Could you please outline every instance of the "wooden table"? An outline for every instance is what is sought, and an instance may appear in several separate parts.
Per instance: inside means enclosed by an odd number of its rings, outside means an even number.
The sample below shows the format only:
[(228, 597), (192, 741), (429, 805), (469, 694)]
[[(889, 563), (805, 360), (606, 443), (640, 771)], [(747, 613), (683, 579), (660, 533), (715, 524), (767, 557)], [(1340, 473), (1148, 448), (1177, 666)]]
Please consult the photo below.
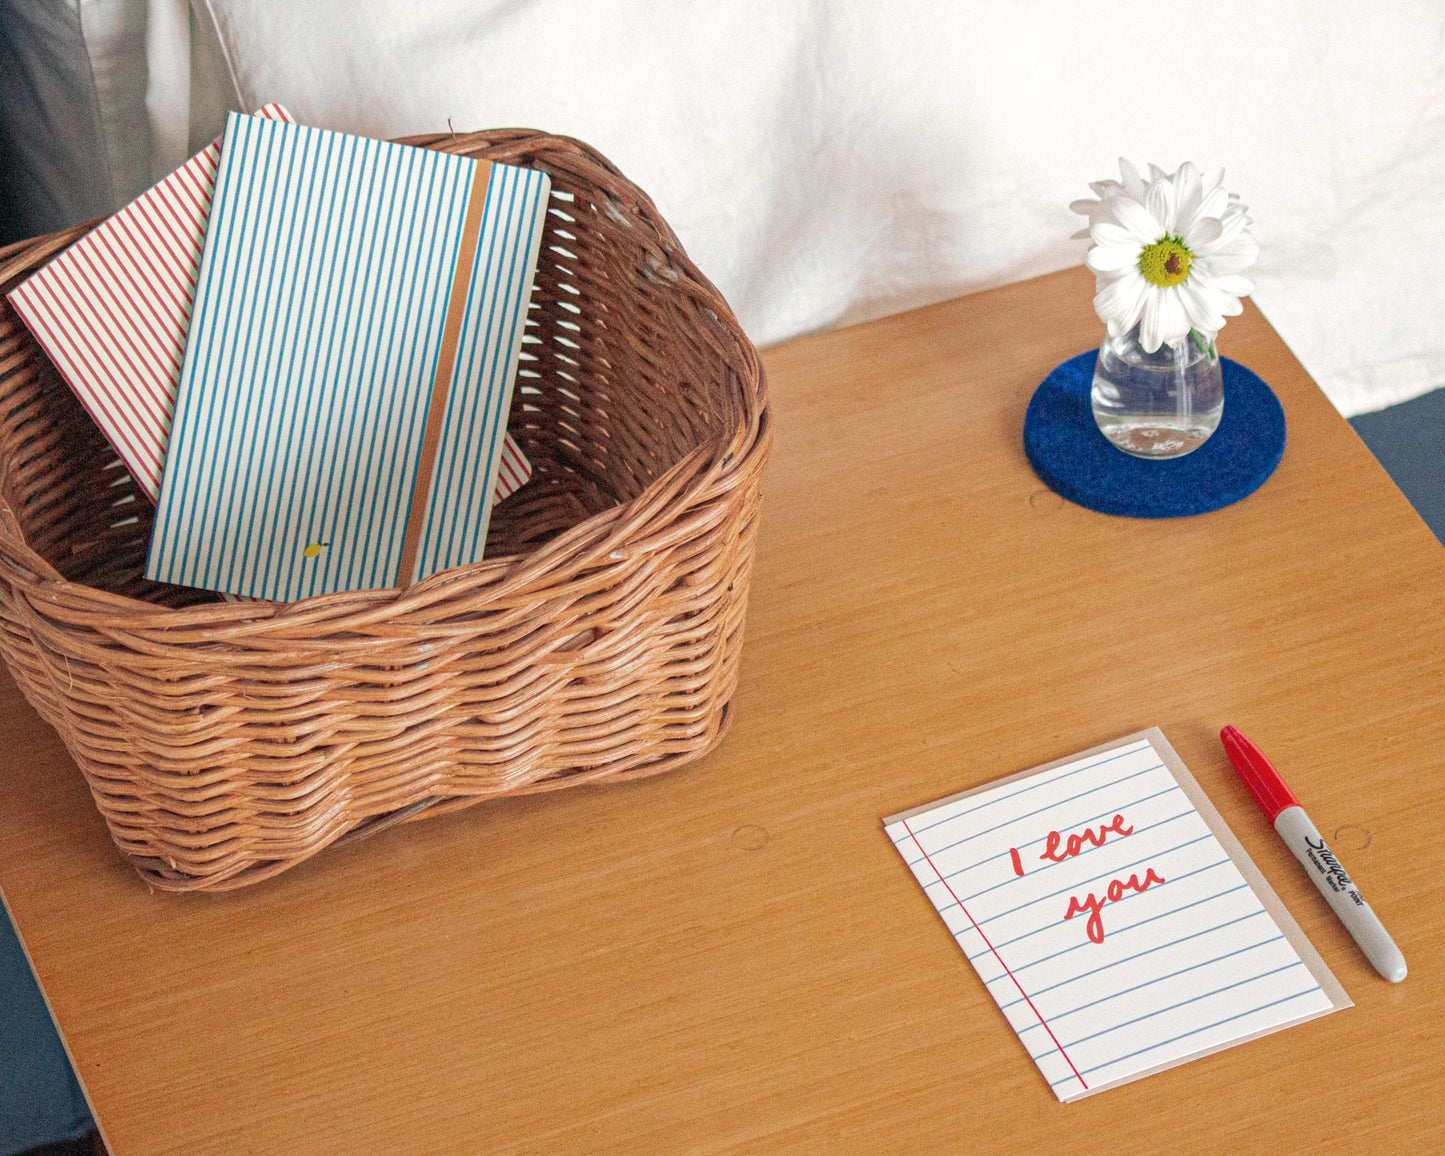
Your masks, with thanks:
[[(114, 1154), (579, 1152), (1426, 1153), (1445, 1135), (1444, 871), (1437, 828), (1445, 811), (1445, 553), (1256, 311), (1229, 322), (1220, 346), (1273, 384), (1288, 415), (1289, 441), (1281, 468), (1252, 498), (1213, 515), (1155, 523), (1106, 517), (1063, 502), (1040, 484), (1024, 458), (1019, 430), (1030, 392), (1054, 364), (1099, 342), (1088, 274), (1074, 270), (780, 347), (767, 354), (777, 420), (734, 727), (717, 751), (683, 771), (643, 782), (496, 803), (390, 830), (236, 894), (152, 894), (121, 861), (63, 748), (5, 680), (0, 695), (0, 882)], [(1355, 1001), (1356, 1007), (1068, 1106), (1056, 1102), (883, 833), (880, 817), (1151, 725), (1160, 725)], [(1221, 724), (1238, 723), (1284, 768), (1404, 949), (1412, 974), (1398, 987), (1377, 978), (1248, 799), (1216, 739)]]

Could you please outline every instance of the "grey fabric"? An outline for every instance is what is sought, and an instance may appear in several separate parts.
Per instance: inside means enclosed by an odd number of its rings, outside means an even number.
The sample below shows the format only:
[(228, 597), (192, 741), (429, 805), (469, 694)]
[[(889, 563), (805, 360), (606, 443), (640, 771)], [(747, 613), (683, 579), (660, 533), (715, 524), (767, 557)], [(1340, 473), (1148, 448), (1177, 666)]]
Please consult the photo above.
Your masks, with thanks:
[(0, 0), (0, 77), (4, 77), (4, 98), (0, 105), (0, 239), (5, 243), (49, 231), (114, 210), (143, 191), (150, 183), (150, 127), (146, 107), (146, 0)]
[(191, 8), (190, 59), (191, 63), (188, 156), (200, 152), (224, 130), (228, 111), (250, 111), (242, 106), (230, 68), (208, 10), (203, 6), (200, 11)]

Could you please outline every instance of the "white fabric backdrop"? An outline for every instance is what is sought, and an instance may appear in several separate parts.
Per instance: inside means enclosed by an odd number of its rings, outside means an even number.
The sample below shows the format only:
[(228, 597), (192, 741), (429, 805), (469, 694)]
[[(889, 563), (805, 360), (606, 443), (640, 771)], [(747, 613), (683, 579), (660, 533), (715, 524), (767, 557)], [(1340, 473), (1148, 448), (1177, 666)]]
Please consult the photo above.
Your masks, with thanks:
[(1092, 179), (1113, 175), (1119, 154), (1172, 169), (1184, 160), (1227, 167), (1227, 184), (1252, 207), (1262, 251), (1256, 300), (1343, 413), (1374, 409), (1445, 383), (1445, 6), (1432, 1), (1258, 0), (772, 0), (410, 0), (207, 0), (245, 106), (277, 99), (306, 122), (380, 136), (507, 125), (535, 126), (589, 140), (653, 196), (696, 262), (716, 282), (759, 345), (1078, 263), (1085, 244), (1067, 240), (1080, 222), (1066, 209)]
[[(1365, 412), (1445, 384), (1445, 12), (1438, 0), (1213, 0), (380, 0), (193, 0), (199, 28), (187, 28), (184, 0), (57, 0), (0, 0), (16, 67), (0, 76), (1, 109), (17, 112), (26, 195), (63, 203), (102, 155), (84, 216), (130, 197), (218, 130), (221, 102), (245, 109), (279, 99), (305, 122), (381, 136), (520, 124), (570, 134), (594, 143), (649, 193), (760, 345), (1078, 263), (1085, 245), (1067, 239), (1079, 223), (1065, 208), (1126, 154), (1138, 163), (1226, 165), (1228, 185), (1253, 208), (1262, 251), (1256, 300), (1343, 413)], [(97, 119), (44, 104), (46, 67), (65, 81), (55, 91), (91, 89), (102, 112), (123, 97), (142, 117)], [(86, 52), (65, 54), (24, 30), (52, 10), (66, 13)], [(149, 71), (110, 69), (143, 53)], [(18, 114), (34, 106), (41, 132)]]

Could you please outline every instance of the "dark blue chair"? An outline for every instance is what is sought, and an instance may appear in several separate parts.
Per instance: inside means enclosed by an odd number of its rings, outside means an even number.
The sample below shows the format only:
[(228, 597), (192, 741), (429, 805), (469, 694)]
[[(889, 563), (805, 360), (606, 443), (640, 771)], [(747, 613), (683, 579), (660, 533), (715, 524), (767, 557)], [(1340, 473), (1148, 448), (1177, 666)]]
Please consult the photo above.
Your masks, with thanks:
[(1350, 419), (1350, 424), (1438, 538), (1445, 543), (1445, 387), (1403, 403)]
[(94, 1127), (92, 1117), (8, 915), (0, 909), (0, 1156), (10, 1156), (43, 1145), (84, 1138)]

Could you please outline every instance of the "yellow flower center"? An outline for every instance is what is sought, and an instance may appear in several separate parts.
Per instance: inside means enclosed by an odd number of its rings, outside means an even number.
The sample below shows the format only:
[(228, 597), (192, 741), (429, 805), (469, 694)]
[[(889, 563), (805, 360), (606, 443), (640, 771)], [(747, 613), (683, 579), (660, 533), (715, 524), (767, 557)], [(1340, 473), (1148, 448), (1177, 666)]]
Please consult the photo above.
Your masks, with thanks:
[(1186, 280), (1193, 255), (1178, 237), (1167, 236), (1143, 248), (1138, 259), (1139, 270), (1151, 284), (1161, 287), (1172, 287)]

